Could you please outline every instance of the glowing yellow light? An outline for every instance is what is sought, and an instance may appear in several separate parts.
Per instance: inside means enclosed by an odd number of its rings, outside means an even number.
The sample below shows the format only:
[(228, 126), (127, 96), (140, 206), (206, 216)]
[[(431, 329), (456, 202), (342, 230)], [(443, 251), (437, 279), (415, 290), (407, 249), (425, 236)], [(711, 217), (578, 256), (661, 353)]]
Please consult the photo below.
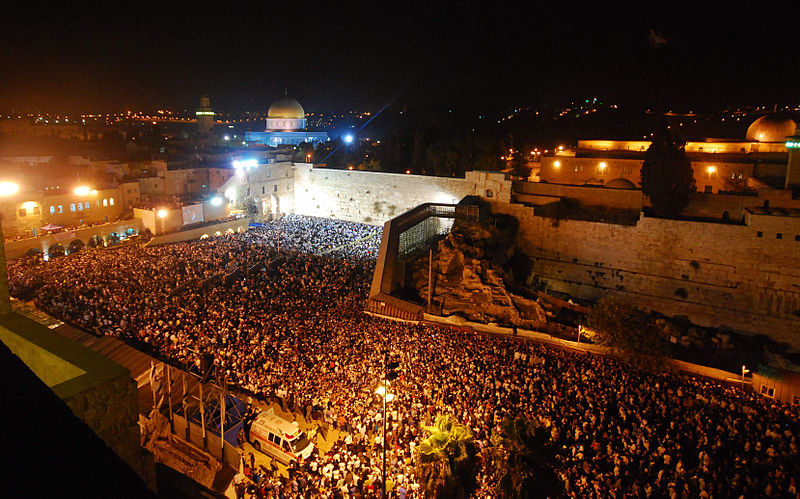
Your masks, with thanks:
[(164, 218), (167, 216), (167, 210), (165, 209), (159, 209), (157, 213), (158, 216), (163, 219)]
[(558, 147), (559, 151), (561, 151), (565, 148), (562, 146), (560, 146)]
[(608, 165), (604, 162), (601, 162), (599, 165), (600, 170), (604, 170), (607, 166)]
[(31, 201), (27, 201), (28, 202), (24, 202), (22, 205), (23, 208), (29, 211), (33, 209), (37, 204), (36, 202)]
[(712, 174), (716, 172), (717, 170), (715, 166), (710, 166), (707, 168), (707, 172), (710, 174)]
[(85, 186), (79, 186), (74, 189), (74, 194), (80, 196), (85, 196), (90, 194), (91, 190), (89, 187)]
[(11, 182), (3, 181), (5, 182), (0, 182), (0, 196), (10, 196), (17, 193), (19, 190), (19, 185), (15, 183)]
[(559, 168), (561, 165), (560, 161), (555, 161), (554, 163), (554, 167)]

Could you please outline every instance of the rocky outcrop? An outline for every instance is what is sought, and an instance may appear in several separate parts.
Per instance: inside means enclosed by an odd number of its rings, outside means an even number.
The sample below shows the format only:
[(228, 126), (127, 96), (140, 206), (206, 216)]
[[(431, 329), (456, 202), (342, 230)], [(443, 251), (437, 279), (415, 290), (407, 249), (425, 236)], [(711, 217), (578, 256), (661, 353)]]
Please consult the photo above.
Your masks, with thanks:
[[(514, 251), (513, 243), (503, 242), (514, 239), (495, 227), (474, 222), (458, 224), (434, 249), (432, 271), (433, 293), (432, 300), (438, 312), (439, 306), (443, 315), (459, 315), (470, 321), (511, 325), (528, 328), (541, 327), (545, 321), (544, 312), (536, 299), (527, 298), (511, 292), (505, 286), (506, 275), (501, 266)], [(412, 285), (423, 299), (428, 299), (428, 258), (424, 256), (414, 261)]]

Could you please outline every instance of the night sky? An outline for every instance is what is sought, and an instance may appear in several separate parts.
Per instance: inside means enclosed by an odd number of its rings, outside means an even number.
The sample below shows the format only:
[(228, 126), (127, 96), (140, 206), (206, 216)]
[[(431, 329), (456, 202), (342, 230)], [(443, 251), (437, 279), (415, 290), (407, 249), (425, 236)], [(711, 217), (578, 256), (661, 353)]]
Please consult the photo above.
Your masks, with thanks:
[(396, 97), (395, 106), (443, 105), (477, 110), (522, 105), (547, 106), (595, 96), (625, 105), (682, 110), (771, 103), (800, 104), (800, 10), (796, 3), (750, 2), (741, 8), (715, 1), (717, 7), (679, 8), (674, 2), (642, 3), (634, 12), (606, 3), (591, 8), (568, 1), (516, 9), (505, 3), (413, 4), (408, 2), (334, 3), (291, 2), (298, 7), (276, 7), (264, 1), (247, 6), (245, 2), (218, 2), (219, 6), (205, 11), (201, 3), (89, 2), (59, 6), (29, 2), (3, 14), (0, 38), (0, 110), (84, 112), (194, 108), (201, 94), (208, 93), (217, 111), (263, 111), (287, 89), (309, 111), (375, 110)]

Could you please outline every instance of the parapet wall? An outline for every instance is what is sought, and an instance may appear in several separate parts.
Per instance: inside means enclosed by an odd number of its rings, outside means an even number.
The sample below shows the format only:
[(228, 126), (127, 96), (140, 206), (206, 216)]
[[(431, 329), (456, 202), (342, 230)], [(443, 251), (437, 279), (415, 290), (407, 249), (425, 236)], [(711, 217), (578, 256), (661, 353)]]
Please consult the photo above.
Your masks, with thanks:
[(800, 349), (800, 217), (782, 217), (747, 213), (746, 225), (694, 222), (641, 217), (635, 227), (573, 220), (557, 220), (534, 216), (535, 209), (516, 204), (492, 203), (493, 212), (513, 215), (520, 220), (519, 248), (534, 259), (533, 275), (552, 289), (586, 299), (596, 300), (607, 294), (631, 295), (640, 306), (658, 311), (668, 316), (685, 316), (700, 325), (763, 333)]

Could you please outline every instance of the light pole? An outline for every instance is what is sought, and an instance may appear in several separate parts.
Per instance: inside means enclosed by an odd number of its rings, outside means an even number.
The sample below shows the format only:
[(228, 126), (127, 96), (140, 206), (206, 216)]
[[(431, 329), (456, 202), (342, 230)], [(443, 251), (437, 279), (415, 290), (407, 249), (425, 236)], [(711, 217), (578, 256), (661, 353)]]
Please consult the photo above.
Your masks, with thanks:
[(744, 378), (746, 373), (749, 373), (749, 370), (745, 368), (747, 367), (744, 365), (742, 365), (742, 370), (741, 387), (742, 391), (744, 387)]
[(386, 448), (387, 444), (386, 439), (387, 427), (386, 406), (387, 402), (391, 402), (394, 398), (394, 394), (388, 393), (388, 381), (396, 379), (399, 374), (395, 371), (399, 366), (399, 362), (393, 361), (389, 362), (389, 351), (384, 351), (383, 374), (383, 384), (375, 391), (379, 395), (383, 397), (383, 441), (382, 446), (383, 452), (382, 461), (382, 498), (386, 498), (386, 483), (387, 479), (386, 466)]
[(165, 223), (165, 219), (167, 215), (167, 210), (165, 209), (159, 209), (157, 213), (158, 217), (162, 220), (161, 226), (162, 224), (162, 230), (164, 234), (166, 231)]

